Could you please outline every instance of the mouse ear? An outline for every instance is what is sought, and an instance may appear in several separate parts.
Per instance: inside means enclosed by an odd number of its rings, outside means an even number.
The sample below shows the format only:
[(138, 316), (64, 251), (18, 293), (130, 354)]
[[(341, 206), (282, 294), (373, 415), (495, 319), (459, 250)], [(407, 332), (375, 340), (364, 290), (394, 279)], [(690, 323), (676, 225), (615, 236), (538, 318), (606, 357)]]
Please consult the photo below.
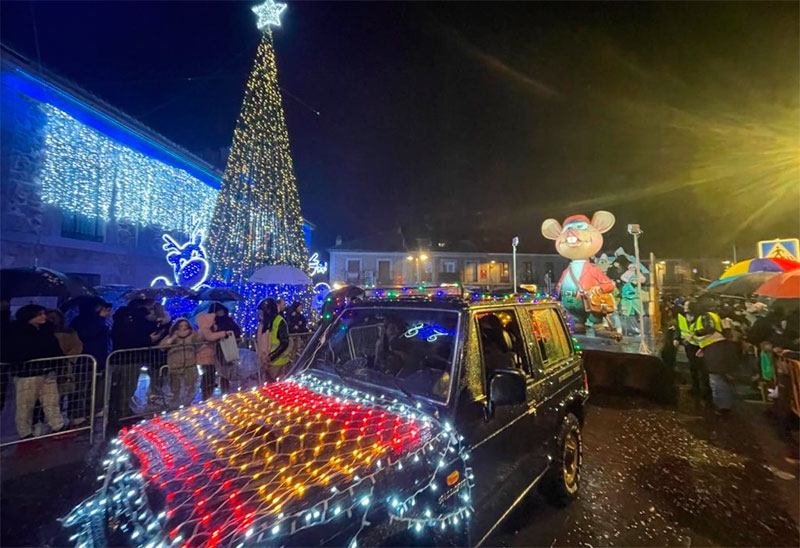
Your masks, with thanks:
[(600, 233), (604, 233), (610, 230), (614, 226), (615, 222), (615, 217), (612, 213), (605, 211), (601, 210), (594, 213), (591, 223)]
[(552, 240), (556, 240), (563, 230), (561, 224), (557, 220), (550, 218), (543, 221), (541, 228), (542, 235), (546, 238)]

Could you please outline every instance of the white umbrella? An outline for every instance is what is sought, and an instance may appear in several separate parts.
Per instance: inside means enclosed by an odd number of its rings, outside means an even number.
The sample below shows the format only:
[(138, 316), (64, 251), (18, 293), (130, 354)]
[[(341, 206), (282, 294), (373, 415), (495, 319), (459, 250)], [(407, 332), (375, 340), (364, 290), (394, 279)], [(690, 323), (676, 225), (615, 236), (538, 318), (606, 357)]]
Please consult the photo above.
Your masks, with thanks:
[(272, 265), (257, 269), (250, 277), (248, 281), (252, 283), (259, 283), (268, 285), (275, 284), (298, 285), (310, 285), (312, 282), (309, 276), (305, 272), (298, 268), (285, 265)]

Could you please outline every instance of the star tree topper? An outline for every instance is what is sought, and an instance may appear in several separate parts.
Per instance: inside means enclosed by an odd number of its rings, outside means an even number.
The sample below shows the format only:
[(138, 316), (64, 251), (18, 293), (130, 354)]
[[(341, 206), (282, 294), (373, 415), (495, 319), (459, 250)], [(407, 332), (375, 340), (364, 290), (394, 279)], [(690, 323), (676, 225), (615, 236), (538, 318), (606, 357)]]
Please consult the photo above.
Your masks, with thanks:
[(258, 16), (257, 25), (258, 29), (263, 31), (269, 26), (274, 26), (278, 27), (281, 25), (280, 16), (283, 11), (287, 8), (286, 4), (273, 2), (275, 0), (267, 0), (263, 3), (252, 7), (252, 11)]

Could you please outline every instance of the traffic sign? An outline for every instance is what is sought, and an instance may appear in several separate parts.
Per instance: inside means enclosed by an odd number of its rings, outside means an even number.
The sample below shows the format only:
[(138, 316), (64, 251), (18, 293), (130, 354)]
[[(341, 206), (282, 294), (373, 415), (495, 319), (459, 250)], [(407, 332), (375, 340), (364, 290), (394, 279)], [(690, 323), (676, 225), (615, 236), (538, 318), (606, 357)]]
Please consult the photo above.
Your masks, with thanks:
[(758, 254), (759, 258), (783, 258), (797, 261), (800, 248), (800, 240), (795, 238), (793, 239), (777, 239), (773, 240), (759, 241), (757, 245)]

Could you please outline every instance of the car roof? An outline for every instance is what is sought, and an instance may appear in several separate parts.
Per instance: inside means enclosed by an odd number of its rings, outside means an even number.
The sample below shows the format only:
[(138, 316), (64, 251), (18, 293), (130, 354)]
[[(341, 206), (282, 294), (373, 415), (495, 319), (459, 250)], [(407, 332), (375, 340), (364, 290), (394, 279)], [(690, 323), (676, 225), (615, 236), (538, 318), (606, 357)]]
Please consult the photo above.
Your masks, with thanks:
[(397, 308), (425, 308), (460, 311), (475, 310), (527, 305), (554, 306), (559, 302), (552, 298), (522, 294), (518, 294), (506, 297), (496, 298), (487, 297), (474, 299), (451, 296), (440, 297), (418, 296), (372, 297), (364, 298), (349, 304), (347, 308), (372, 308), (376, 307)]

